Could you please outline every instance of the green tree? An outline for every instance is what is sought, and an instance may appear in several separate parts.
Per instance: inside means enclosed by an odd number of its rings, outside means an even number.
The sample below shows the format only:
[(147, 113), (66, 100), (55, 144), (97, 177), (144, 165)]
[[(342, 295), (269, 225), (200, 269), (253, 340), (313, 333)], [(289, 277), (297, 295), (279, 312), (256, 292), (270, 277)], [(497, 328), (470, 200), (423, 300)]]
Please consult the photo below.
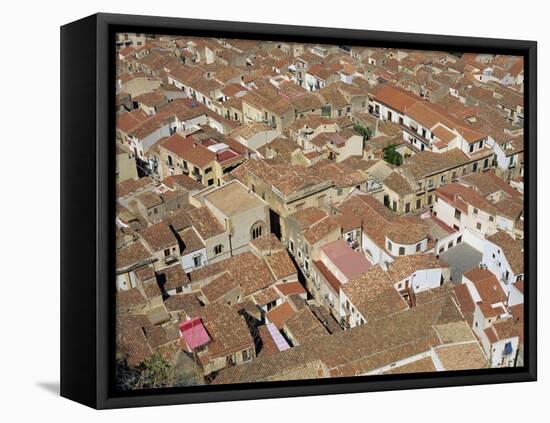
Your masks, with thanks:
[(394, 165), (399, 166), (403, 163), (403, 159), (402, 155), (396, 150), (396, 146), (393, 142), (392, 144), (389, 144), (384, 148), (383, 153), (384, 153), (383, 157), (385, 161), (389, 163)]
[(176, 381), (173, 376), (169, 364), (157, 354), (140, 363), (137, 367), (130, 367), (125, 360), (117, 360), (116, 365), (116, 383), (118, 388), (122, 390), (131, 390), (157, 388), (174, 386)]
[(361, 135), (363, 136), (364, 141), (368, 141), (372, 136), (372, 132), (371, 129), (360, 124), (357, 123), (353, 125), (353, 129)]

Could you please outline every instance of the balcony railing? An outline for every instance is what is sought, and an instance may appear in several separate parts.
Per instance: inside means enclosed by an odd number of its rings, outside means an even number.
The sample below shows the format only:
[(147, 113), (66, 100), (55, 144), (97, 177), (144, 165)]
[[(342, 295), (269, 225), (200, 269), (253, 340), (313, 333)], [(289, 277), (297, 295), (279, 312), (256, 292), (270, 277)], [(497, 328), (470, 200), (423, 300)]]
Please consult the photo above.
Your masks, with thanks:
[(166, 265), (171, 264), (177, 261), (178, 261), (178, 257), (176, 255), (172, 254), (169, 255), (164, 257), (164, 261)]
[(420, 142), (426, 145), (427, 147), (431, 145), (431, 140), (428, 139), (417, 132), (416, 132), (415, 128), (413, 128), (403, 124), (400, 124), (401, 128), (407, 133), (409, 134), (409, 136), (414, 138)]

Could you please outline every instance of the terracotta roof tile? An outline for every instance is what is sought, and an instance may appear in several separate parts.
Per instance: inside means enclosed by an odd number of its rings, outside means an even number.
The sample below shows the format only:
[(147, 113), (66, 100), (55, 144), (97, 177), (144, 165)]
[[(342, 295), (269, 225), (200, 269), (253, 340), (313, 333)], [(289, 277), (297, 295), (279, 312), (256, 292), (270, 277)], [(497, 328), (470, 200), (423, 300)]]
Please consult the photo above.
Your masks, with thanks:
[(281, 294), (283, 296), (288, 296), (293, 294), (297, 294), (302, 295), (307, 293), (305, 289), (301, 283), (297, 281), (293, 282), (287, 282), (276, 284), (275, 287)]
[(160, 222), (153, 225), (151, 225), (143, 229), (139, 232), (139, 236), (152, 248), (153, 252), (159, 251), (173, 246), (177, 245), (177, 240), (174, 234), (165, 222)]
[(239, 284), (229, 273), (225, 272), (220, 276), (217, 277), (210, 282), (205, 286), (201, 288), (201, 290), (207, 300), (211, 303), (219, 300), (230, 292), (238, 288)]
[(354, 306), (368, 322), (374, 321), (388, 315), (406, 310), (408, 306), (406, 302), (393, 286), (394, 282), (387, 273), (383, 271), (378, 267), (373, 267), (362, 275), (350, 281), (341, 287), (341, 289), (349, 299)]
[(152, 262), (153, 258), (151, 254), (139, 240), (129, 245), (118, 250), (116, 254), (116, 268), (122, 270), (129, 268), (135, 265), (150, 261)]
[(284, 330), (291, 334), (294, 345), (299, 345), (305, 343), (309, 340), (328, 335), (327, 331), (321, 323), (315, 316), (309, 308), (303, 308), (302, 310), (298, 311), (287, 320), (284, 325)]
[(273, 287), (269, 287), (258, 292), (252, 296), (255, 303), (260, 306), (264, 306), (276, 301), (280, 298), (279, 293)]
[(296, 274), (297, 270), (289, 256), (286, 250), (282, 250), (274, 252), (269, 255), (265, 256), (264, 258), (271, 272), (276, 280), (279, 280)]
[(289, 318), (296, 313), (296, 312), (289, 302), (286, 301), (281, 304), (273, 308), (265, 314), (267, 319), (276, 326), (279, 330), (283, 329), (284, 325)]
[(130, 112), (125, 112), (117, 114), (116, 121), (116, 127), (121, 131), (127, 134), (131, 132), (135, 128), (143, 122), (149, 118), (141, 109), (137, 109)]
[[(263, 380), (297, 366), (298, 364), (318, 360), (323, 361), (332, 377), (361, 375), (409, 357), (428, 351), (433, 347), (441, 345), (441, 341), (434, 329), (444, 322), (461, 322), (465, 323), (462, 316), (448, 295), (416, 307), (346, 331), (336, 332), (331, 335), (315, 337), (301, 345), (268, 357), (260, 357), (248, 364), (224, 370), (219, 375), (214, 383), (239, 383)], [(470, 332), (470, 341), (476, 340)]]
[(467, 343), (455, 344), (439, 346), (435, 348), (435, 352), (444, 368), (444, 369), (449, 371), (460, 370), (478, 369), (488, 367), (488, 361), (480, 346), (477, 342), (471, 342)]
[(212, 339), (208, 345), (207, 357), (211, 360), (218, 357), (222, 357), (247, 349), (254, 348), (254, 342), (243, 317), (238, 314), (233, 308), (224, 304), (216, 303), (207, 305), (201, 309), (203, 323), (208, 333)]

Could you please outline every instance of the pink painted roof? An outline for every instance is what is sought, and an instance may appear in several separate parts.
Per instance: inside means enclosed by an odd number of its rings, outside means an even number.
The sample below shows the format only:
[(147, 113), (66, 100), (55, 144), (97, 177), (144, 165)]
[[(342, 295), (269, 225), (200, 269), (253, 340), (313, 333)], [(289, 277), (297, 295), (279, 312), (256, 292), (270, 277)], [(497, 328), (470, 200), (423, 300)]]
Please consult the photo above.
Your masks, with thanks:
[(201, 346), (207, 343), (210, 339), (210, 338), (199, 316), (189, 320), (182, 323), (179, 327), (181, 335), (184, 339), (187, 345), (191, 350)]
[(321, 249), (330, 260), (349, 280), (356, 276), (367, 271), (372, 265), (365, 257), (362, 253), (354, 250), (343, 240), (337, 240), (321, 246)]
[(345, 144), (346, 140), (336, 133), (329, 135), (329, 138), (334, 144), (339, 146), (340, 145)]
[(288, 343), (273, 323), (269, 323), (265, 326), (267, 326), (269, 332), (279, 351), (283, 351), (289, 349), (290, 347)]

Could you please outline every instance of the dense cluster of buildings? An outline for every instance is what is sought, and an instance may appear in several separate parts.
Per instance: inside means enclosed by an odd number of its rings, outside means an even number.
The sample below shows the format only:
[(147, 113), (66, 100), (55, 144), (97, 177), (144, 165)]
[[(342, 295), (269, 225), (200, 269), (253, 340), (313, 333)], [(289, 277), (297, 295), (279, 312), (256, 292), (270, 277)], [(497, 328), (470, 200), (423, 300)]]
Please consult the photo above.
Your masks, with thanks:
[(158, 356), (192, 383), (230, 383), (521, 366), (523, 361), (524, 228), (523, 205), (523, 60), (519, 57), (261, 41), (136, 34), (117, 34), (116, 215), (117, 358), (131, 368)]

